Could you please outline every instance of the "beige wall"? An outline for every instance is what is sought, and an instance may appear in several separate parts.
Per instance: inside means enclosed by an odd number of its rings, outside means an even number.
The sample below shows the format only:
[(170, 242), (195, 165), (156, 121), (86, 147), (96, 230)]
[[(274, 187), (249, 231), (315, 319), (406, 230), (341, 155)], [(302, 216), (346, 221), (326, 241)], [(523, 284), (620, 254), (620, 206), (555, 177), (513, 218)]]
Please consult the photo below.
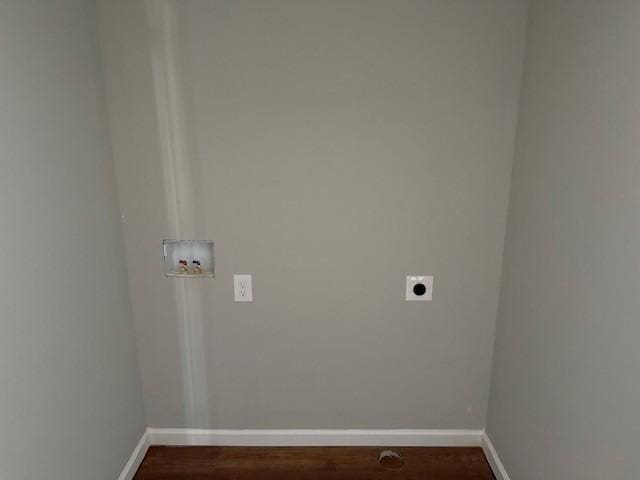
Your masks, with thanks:
[(81, 0), (17, 0), (0, 2), (0, 220), (3, 228), (0, 237), (0, 304), (2, 308), (0, 342), (0, 480), (112, 480), (117, 477), (146, 427), (144, 415), (121, 241), (114, 179), (98, 69), (95, 12), (92, 2)]
[(640, 3), (635, 0), (534, 0), (532, 6), (505, 254), (500, 308), (487, 430), (513, 480), (571, 479), (590, 480), (634, 480), (640, 477), (638, 439), (640, 435), (640, 354), (638, 349), (640, 300), (638, 292), (640, 212), (640, 86)]
[[(208, 391), (201, 396), (211, 422), (194, 427), (482, 427), (484, 423), (524, 41), (527, 1), (506, 0), (458, 1), (171, 1), (177, 17), (177, 44), (186, 101), (187, 162), (199, 224), (191, 226), (216, 242), (217, 279), (190, 283), (203, 299), (203, 351), (187, 351), (179, 333), (188, 321), (175, 303), (175, 280), (162, 278), (158, 244), (172, 229), (162, 171), (163, 139), (157, 129), (153, 71), (143, 2), (100, 1), (101, 22), (120, 203), (126, 222), (124, 234), (149, 423), (154, 426), (189, 425), (187, 368), (201, 360)], [(436, 275), (433, 303), (404, 302), (404, 276), (416, 273)], [(254, 274), (254, 304), (233, 303), (232, 274)]]

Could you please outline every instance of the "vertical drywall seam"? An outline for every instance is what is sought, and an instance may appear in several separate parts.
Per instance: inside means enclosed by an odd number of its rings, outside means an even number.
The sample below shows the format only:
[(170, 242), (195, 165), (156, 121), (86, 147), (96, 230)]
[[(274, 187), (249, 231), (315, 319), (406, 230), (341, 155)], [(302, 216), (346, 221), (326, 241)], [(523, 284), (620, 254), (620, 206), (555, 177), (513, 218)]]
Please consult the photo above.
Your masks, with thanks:
[[(194, 188), (189, 159), (181, 81), (175, 6), (172, 0), (145, 0), (149, 26), (150, 46), (158, 125), (168, 213), (169, 234), (175, 238), (195, 238), (197, 234), (197, 205), (193, 193)], [(187, 427), (209, 428), (208, 389), (206, 379), (206, 366), (204, 354), (202, 300), (198, 280), (172, 279), (175, 283), (184, 391)]]

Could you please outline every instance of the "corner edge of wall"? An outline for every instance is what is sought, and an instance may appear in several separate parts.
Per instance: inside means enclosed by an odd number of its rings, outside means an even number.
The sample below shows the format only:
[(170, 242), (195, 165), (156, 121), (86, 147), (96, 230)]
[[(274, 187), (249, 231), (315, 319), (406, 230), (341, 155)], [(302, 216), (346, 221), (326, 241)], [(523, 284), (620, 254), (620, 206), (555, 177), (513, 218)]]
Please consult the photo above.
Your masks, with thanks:
[(490, 466), (497, 480), (511, 480), (495, 448), (488, 435), (485, 430), (482, 436), (481, 447)]
[(146, 454), (151, 444), (150, 440), (149, 429), (146, 429), (125, 465), (117, 480), (133, 480), (134, 477)]

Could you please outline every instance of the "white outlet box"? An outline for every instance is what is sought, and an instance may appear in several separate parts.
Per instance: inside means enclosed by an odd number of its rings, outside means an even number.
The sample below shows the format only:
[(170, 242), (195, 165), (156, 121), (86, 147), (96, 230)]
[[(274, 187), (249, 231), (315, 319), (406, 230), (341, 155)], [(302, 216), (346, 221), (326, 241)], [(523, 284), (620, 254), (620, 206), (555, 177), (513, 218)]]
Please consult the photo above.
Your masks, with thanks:
[(253, 302), (252, 289), (252, 276), (248, 274), (234, 274), (234, 298), (235, 302)]
[(212, 241), (206, 240), (163, 240), (164, 260), (164, 266), (165, 276), (170, 277), (199, 278), (206, 277), (213, 278), (215, 270), (214, 265), (214, 245)]
[(432, 301), (433, 289), (433, 276), (421, 275), (412, 275), (406, 277), (406, 301)]

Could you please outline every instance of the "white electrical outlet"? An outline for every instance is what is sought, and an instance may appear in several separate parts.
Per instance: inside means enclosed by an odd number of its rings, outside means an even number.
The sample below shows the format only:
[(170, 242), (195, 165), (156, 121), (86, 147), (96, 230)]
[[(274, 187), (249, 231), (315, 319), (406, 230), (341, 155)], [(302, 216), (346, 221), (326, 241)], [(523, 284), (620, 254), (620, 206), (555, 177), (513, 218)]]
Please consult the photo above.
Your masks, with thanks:
[(252, 276), (248, 274), (234, 274), (234, 298), (235, 302), (253, 302), (252, 289)]
[(433, 276), (416, 275), (406, 276), (406, 301), (432, 301), (433, 287)]

